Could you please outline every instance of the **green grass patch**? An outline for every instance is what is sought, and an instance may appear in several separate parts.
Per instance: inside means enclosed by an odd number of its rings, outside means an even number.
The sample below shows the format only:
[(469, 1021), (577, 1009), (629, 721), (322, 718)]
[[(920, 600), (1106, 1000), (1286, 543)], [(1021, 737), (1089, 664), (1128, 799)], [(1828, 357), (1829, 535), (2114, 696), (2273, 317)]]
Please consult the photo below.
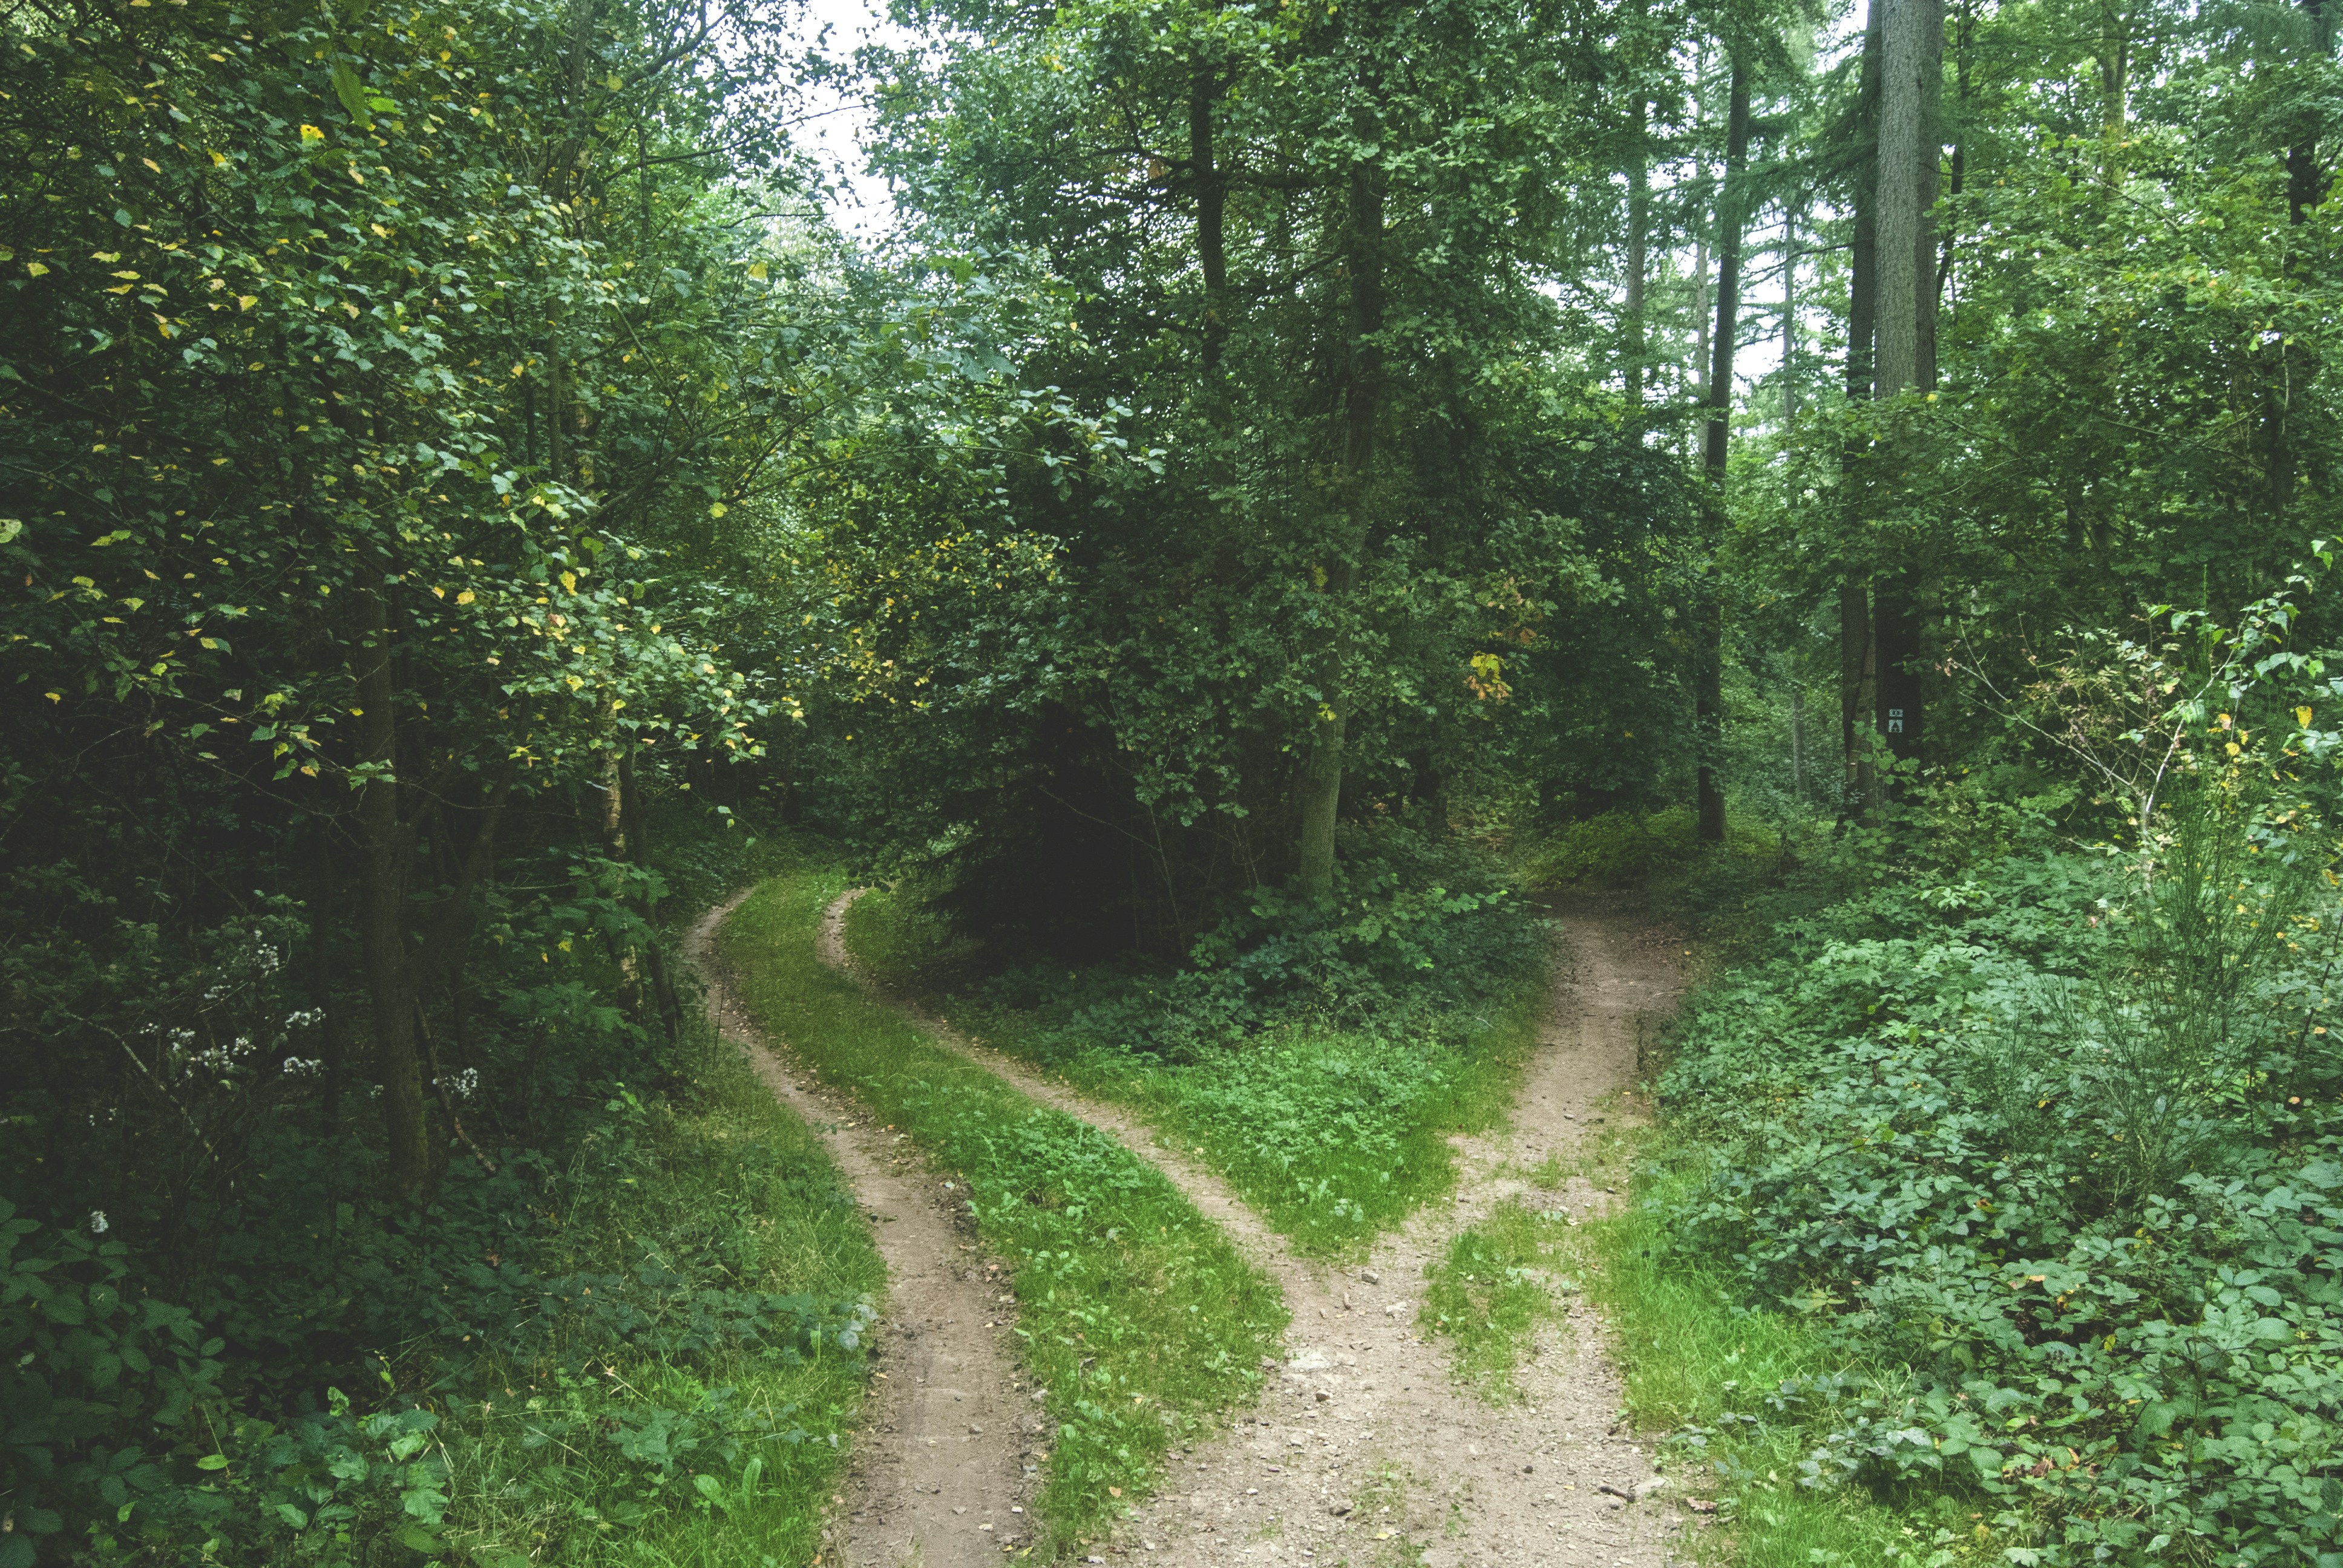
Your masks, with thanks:
[[(822, 1518), (864, 1391), (868, 1364), (850, 1303), (875, 1301), (885, 1275), (867, 1225), (819, 1141), (757, 1081), (738, 1052), (710, 1039), (689, 1081), (665, 1099), (621, 1097), (609, 1121), (546, 1187), (549, 1231), (530, 1261), (560, 1319), (528, 1355), (488, 1353), (436, 1389), (436, 1452), (446, 1462), (447, 1544), (497, 1568), (533, 1562), (672, 1565), (804, 1564), (819, 1550)], [(844, 1345), (832, 1333), (788, 1344), (774, 1325), (795, 1322), (785, 1307), (758, 1332), (743, 1329), (743, 1312), (771, 1299), (848, 1305)], [(597, 1290), (612, 1306), (599, 1314), (588, 1305)]]
[(1631, 1155), (1646, 1157), (1629, 1207), (1567, 1228), (1562, 1257), (1608, 1322), (1610, 1350), (1625, 1382), (1624, 1412), (1639, 1431), (1661, 1435), (1660, 1465), (1684, 1493), (1717, 1503), (1716, 1528), (1686, 1537), (1686, 1549), (1699, 1560), (1749, 1568), (1811, 1568), (1893, 1563), (1943, 1568), (2004, 1562), (2002, 1541), (1978, 1513), (1947, 1497), (1899, 1487), (1882, 1491), (1805, 1485), (1813, 1452), (1841, 1420), (1837, 1396), (1859, 1383), (1868, 1370), (1851, 1362), (1845, 1348), (1795, 1316), (1743, 1305), (1726, 1282), (1671, 1245), (1664, 1221), (1676, 1176), (1669, 1174), (1667, 1132), (1624, 1136), (1611, 1144), (1612, 1176), (1624, 1183)]
[(1457, 1376), (1494, 1402), (1520, 1397), (1515, 1373), (1532, 1352), (1537, 1328), (1562, 1317), (1564, 1297), (1580, 1287), (1564, 1272), (1566, 1221), (1562, 1211), (1507, 1199), (1483, 1221), (1454, 1235), (1443, 1259), (1427, 1267), (1428, 1288), (1417, 1321), (1425, 1332), (1449, 1341)]
[(1133, 1110), (1174, 1144), (1200, 1157), (1300, 1251), (1315, 1256), (1353, 1257), (1424, 1203), (1445, 1196), (1454, 1186), (1453, 1133), (1482, 1131), (1503, 1120), (1534, 1047), (1544, 984), (1533, 980), (1478, 1012), (1420, 1015), (1389, 1032), (1293, 1017), (1267, 1023), (1235, 1044), (1201, 1047), (1186, 1061), (1123, 1048), (1041, 1010), (991, 1004), (972, 994), (940, 998), (937, 980), (966, 967), (967, 945), (912, 898), (876, 891), (855, 903), (847, 924), (852, 951), (889, 985), (934, 1000), (955, 1022), (996, 1048), (1060, 1076), (1087, 1095)]
[(996, 1076), (951, 1051), (819, 960), (815, 946), (822, 910), (848, 884), (833, 872), (804, 869), (769, 880), (729, 920), (722, 938), (744, 1003), (827, 1082), (852, 1093), (871, 1113), (916, 1140), (941, 1180), (953, 1182), (985, 1243), (1012, 1267), (1024, 1359), (1057, 1425), (1041, 1496), (1041, 1557), (1102, 1531), (1160, 1473), (1163, 1452), (1199, 1434), (1213, 1415), (1253, 1399), (1260, 1385), (1259, 1360), (1278, 1342), (1289, 1318), (1273, 1282), (1256, 1271), (1160, 1172), (1088, 1124), (1041, 1106)]

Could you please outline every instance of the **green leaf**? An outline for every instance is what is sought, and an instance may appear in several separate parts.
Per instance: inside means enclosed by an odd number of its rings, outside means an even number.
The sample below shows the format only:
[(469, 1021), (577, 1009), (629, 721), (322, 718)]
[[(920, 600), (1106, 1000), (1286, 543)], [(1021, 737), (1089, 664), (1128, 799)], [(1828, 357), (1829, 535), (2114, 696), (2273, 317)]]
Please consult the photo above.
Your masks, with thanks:
[(367, 100), (367, 96), (354, 70), (346, 62), (337, 61), (332, 65), (332, 79), (337, 95), (352, 119), (363, 128), (372, 130), (372, 121)]

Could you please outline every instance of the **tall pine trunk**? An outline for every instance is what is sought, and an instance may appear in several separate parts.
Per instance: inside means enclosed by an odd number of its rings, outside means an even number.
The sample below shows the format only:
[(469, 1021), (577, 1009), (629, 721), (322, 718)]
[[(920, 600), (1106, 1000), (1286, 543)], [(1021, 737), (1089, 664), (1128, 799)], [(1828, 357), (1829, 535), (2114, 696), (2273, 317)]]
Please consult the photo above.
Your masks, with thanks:
[[(1741, 251), (1745, 221), (1745, 175), (1750, 136), (1749, 89), (1744, 55), (1738, 48), (1731, 53), (1725, 166), (1717, 205), (1717, 309), (1713, 362), (1710, 367), (1704, 462), (1714, 493), (1710, 498), (1713, 513), (1721, 526), (1727, 460), (1739, 307)], [(1695, 702), (1697, 741), (1697, 836), (1702, 841), (1721, 842), (1725, 836), (1725, 804), (1720, 775), (1722, 738), (1723, 594), (1712, 551), (1712, 564), (1701, 606)], [(1722, 527), (1714, 544), (1722, 547)]]
[[(1877, 134), (1882, 61), (1883, 7), (1888, 0), (1869, 0), (1855, 134), (1858, 147), (1850, 246), (1850, 287), (1845, 376), (1847, 401), (1854, 406), (1872, 397), (1877, 300), (1876, 187), (1878, 165)], [(1846, 816), (1863, 816), (1875, 789), (1865, 720), (1875, 706), (1869, 570), (1857, 564), (1842, 578), (1839, 598), (1841, 671), (1840, 697)], [(1850, 432), (1841, 449), (1842, 527), (1849, 554), (1860, 560), (1868, 555), (1860, 539), (1866, 518), (1865, 491), (1870, 480), (1868, 442)]]
[[(1932, 226), (1941, 140), (1938, 126), (1943, 39), (1943, 0), (1887, 0), (1883, 35), (1882, 91), (1876, 190), (1878, 292), (1875, 373), (1878, 391), (1888, 396), (1932, 389), (1935, 379), (1936, 247)], [(1901, 760), (1917, 758), (1922, 741), (1924, 690), (1919, 672), (1920, 587), (1916, 575), (1906, 569), (1882, 578), (1875, 587), (1874, 627), (1877, 726), (1892, 752)]]

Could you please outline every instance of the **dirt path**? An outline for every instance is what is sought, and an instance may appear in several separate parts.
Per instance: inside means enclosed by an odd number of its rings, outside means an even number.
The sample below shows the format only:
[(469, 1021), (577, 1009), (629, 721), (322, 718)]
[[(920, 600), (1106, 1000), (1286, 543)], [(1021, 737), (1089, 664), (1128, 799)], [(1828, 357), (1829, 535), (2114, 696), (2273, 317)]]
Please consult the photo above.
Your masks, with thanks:
[(1011, 1331), (1014, 1311), (988, 1280), (975, 1239), (948, 1212), (898, 1136), (870, 1125), (855, 1105), (820, 1088), (779, 1055), (738, 1004), (714, 942), (717, 929), (748, 894), (746, 890), (704, 915), (686, 939), (685, 954), (708, 981), (708, 1010), (726, 1038), (745, 1049), (759, 1078), (821, 1137), (872, 1223), (890, 1279), (875, 1341), (878, 1377), (865, 1407), (824, 1560), (857, 1568), (967, 1568), (1001, 1563), (1004, 1547), (1027, 1542), (1036, 1477), (1030, 1457), (1041, 1422), (1017, 1373)]
[[(1457, 1140), (1459, 1184), (1453, 1204), (1428, 1209), (1377, 1246), (1365, 1266), (1338, 1271), (1296, 1255), (1212, 1172), (1185, 1158), (1130, 1113), (1094, 1101), (924, 1017), (922, 1025), (1036, 1098), (1094, 1122), (1155, 1163), (1279, 1281), (1294, 1317), (1285, 1362), (1262, 1402), (1217, 1439), (1175, 1459), (1161, 1493), (1131, 1516), (1111, 1553), (1200, 1568), (1232, 1563), (1426, 1564), (1430, 1568), (1662, 1568), (1682, 1515), (1631, 1437), (1614, 1433), (1620, 1391), (1602, 1349), (1603, 1324), (1577, 1308), (1520, 1377), (1523, 1403), (1493, 1409), (1452, 1382), (1446, 1347), (1423, 1340), (1414, 1323), (1427, 1266), (1442, 1258), (1451, 1237), (1507, 1196), (1531, 1191), (1518, 1173), (1553, 1153), (1569, 1158), (1585, 1131), (1624, 1114), (1644, 1034), (1673, 1006), (1681, 983), (1673, 946), (1629, 919), (1582, 913), (1564, 919), (1574, 966), (1556, 987), (1508, 1131)], [(850, 968), (842, 936), (850, 893), (828, 910), (821, 942), (824, 960)], [(1606, 1197), (1575, 1179), (1558, 1195), (1540, 1193), (1539, 1203), (1584, 1212)]]

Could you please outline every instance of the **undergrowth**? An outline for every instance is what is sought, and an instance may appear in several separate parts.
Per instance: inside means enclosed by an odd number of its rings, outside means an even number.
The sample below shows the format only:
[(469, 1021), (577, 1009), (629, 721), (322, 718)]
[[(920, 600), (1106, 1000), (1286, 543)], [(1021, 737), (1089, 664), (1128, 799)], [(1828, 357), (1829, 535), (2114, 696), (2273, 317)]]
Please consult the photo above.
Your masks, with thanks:
[[(799, 1565), (811, 1557), (866, 1376), (862, 1331), (884, 1273), (866, 1228), (823, 1151), (692, 1010), (678, 1040), (629, 1024), (547, 960), (548, 987), (571, 999), (561, 1030), (518, 994), (512, 1037), (471, 1038), (478, 1063), (449, 1083), (495, 1171), (460, 1147), (427, 1207), (390, 1206), (377, 1197), (370, 1117), (335, 1117), (277, 1084), (216, 1208), (177, 1191), (156, 1196), (161, 1221), (121, 1195), (73, 1219), (0, 1196), (0, 1561), (375, 1564), (458, 1555), (478, 1564)], [(738, 876), (754, 861), (742, 835), (689, 830), (673, 835), (698, 881)], [(1, 1192), (22, 1193), (55, 1178), (20, 1111), (0, 1142)]]
[(728, 921), (722, 942), (744, 1003), (799, 1060), (919, 1145), (983, 1241), (1012, 1268), (1023, 1359), (1044, 1396), (1055, 1433), (1046, 1455), (1038, 1557), (1104, 1532), (1160, 1474), (1164, 1451), (1201, 1433), (1219, 1412), (1252, 1400), (1261, 1383), (1260, 1360), (1275, 1348), (1288, 1318), (1277, 1292), (1162, 1175), (1093, 1127), (1037, 1104), (996, 1076), (945, 1048), (818, 960), (815, 942), (823, 909), (848, 884), (833, 872), (802, 869), (768, 881)]
[[(982, 989), (937, 1000), (959, 1027), (1065, 1080), (1086, 1094), (1134, 1110), (1169, 1140), (1204, 1159), (1275, 1229), (1312, 1255), (1353, 1256), (1453, 1185), (1452, 1133), (1483, 1130), (1503, 1115), (1535, 1039), (1539, 989), (1520, 982), (1483, 1010), (1415, 1012), (1342, 1025), (1298, 1010), (1175, 1059), (1100, 1037), (1093, 1016), (1064, 996), (1029, 1008), (1008, 1005)], [(950, 930), (908, 895), (878, 891), (856, 902), (848, 927), (855, 955), (890, 985), (920, 990), (931, 956), (950, 951)], [(1127, 1003), (1146, 998), (1145, 979), (1069, 976), (1069, 991), (1079, 996), (1113, 986)]]

